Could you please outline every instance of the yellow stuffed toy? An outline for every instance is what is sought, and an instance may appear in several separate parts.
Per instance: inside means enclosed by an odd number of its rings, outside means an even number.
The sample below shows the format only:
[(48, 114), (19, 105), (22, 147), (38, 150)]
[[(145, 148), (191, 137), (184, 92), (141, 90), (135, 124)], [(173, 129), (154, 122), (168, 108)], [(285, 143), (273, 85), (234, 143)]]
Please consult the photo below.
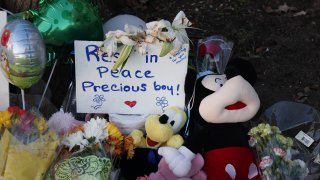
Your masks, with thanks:
[(170, 107), (161, 115), (151, 115), (146, 118), (145, 125), (146, 135), (144, 138), (144, 133), (140, 130), (136, 129), (132, 131), (130, 135), (132, 136), (134, 145), (137, 147), (157, 148), (160, 146), (168, 146), (176, 148), (179, 148), (184, 142), (183, 138), (177, 134), (181, 129), (185, 125), (187, 117), (184, 111), (177, 107)]

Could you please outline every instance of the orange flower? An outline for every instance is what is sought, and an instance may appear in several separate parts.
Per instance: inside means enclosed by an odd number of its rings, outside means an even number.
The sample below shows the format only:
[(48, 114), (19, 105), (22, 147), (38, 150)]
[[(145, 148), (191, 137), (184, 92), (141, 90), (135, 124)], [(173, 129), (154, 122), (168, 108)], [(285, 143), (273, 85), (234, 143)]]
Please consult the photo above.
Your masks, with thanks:
[(134, 151), (133, 138), (130, 136), (126, 136), (124, 142), (124, 147), (127, 152), (127, 159), (132, 159), (134, 155)]
[(63, 136), (67, 136), (67, 135), (75, 133), (79, 131), (83, 132), (84, 130), (83, 125), (81, 124), (79, 125), (74, 127), (69, 131), (65, 134), (63, 134)]
[(107, 141), (106, 149), (111, 152), (113, 156), (120, 156), (123, 152), (123, 141), (117, 138), (118, 137), (109, 136), (108, 140)]

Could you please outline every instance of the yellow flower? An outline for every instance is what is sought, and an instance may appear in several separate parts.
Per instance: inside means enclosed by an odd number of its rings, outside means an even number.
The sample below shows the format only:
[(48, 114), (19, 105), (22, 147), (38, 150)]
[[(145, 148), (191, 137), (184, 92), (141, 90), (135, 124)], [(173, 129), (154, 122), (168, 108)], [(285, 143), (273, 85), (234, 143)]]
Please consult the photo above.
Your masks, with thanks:
[(266, 124), (265, 123), (261, 123), (258, 125), (258, 129), (261, 130), (265, 128)]
[(3, 127), (7, 128), (11, 128), (12, 124), (11, 119), (12, 114), (11, 113), (7, 111), (2, 111), (4, 112), (0, 112), (0, 128)]
[(120, 140), (121, 141), (123, 140), (123, 136), (119, 129), (114, 124), (110, 123), (108, 123), (107, 127), (106, 127), (108, 131), (109, 136), (115, 137), (116, 138)]
[(35, 123), (40, 134), (44, 134), (43, 133), (48, 127), (48, 126), (45, 119), (43, 118), (36, 118), (35, 121)]
[(283, 145), (285, 145), (287, 141), (287, 138), (282, 135), (276, 135), (277, 140)]
[(257, 127), (252, 128), (249, 132), (249, 135), (252, 136), (258, 135), (257, 134), (258, 130)]
[(287, 143), (290, 148), (293, 144), (293, 140), (289, 137), (287, 137)]
[(270, 133), (271, 135), (271, 129), (269, 124), (266, 124), (264, 127), (264, 129), (261, 129), (261, 137), (265, 137), (269, 135)]
[(276, 134), (280, 134), (281, 133), (280, 129), (276, 126), (271, 126), (271, 128), (272, 132)]

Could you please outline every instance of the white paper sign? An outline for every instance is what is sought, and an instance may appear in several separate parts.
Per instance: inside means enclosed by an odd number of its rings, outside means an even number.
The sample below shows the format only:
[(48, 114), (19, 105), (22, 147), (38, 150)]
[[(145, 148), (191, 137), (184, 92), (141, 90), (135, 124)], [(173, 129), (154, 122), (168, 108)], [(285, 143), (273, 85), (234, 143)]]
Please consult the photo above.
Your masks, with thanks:
[[(0, 110), (5, 110), (8, 106), (9, 108), (9, 86), (8, 81), (7, 81), (1, 71), (0, 73)], [(0, 11), (0, 33), (2, 29), (6, 24), (7, 20), (7, 13), (4, 11)], [(1, 62), (3, 61), (0, 58)], [(1, 33), (0, 36), (1, 38)]]
[(81, 113), (106, 113), (135, 114), (162, 113), (164, 108), (171, 106), (177, 106), (183, 109), (185, 102), (185, 97), (184, 86), (188, 63), (188, 57), (189, 45), (185, 44), (175, 56), (169, 55), (163, 57), (159, 57), (161, 46), (153, 45), (148, 46), (148, 51), (145, 55), (141, 55), (134, 49), (129, 58), (122, 71), (111, 71), (112, 68), (119, 55), (120, 47), (113, 57), (108, 57), (106, 53), (100, 54), (96, 50), (103, 42), (91, 41), (75, 41), (75, 55), (77, 111)]

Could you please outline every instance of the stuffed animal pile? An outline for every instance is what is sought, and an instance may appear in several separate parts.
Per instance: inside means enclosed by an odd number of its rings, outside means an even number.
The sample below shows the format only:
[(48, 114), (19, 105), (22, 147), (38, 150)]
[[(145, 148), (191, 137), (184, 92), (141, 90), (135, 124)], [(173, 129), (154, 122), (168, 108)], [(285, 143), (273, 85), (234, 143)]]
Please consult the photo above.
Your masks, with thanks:
[[(162, 151), (163, 156), (172, 172), (177, 176), (182, 177), (187, 174), (192, 166), (192, 161), (196, 153), (202, 153), (204, 157), (204, 170), (209, 180), (246, 179), (260, 179), (253, 152), (250, 150), (248, 142), (249, 138), (247, 134), (248, 130), (241, 124), (253, 118), (259, 109), (260, 101), (257, 94), (252, 86), (256, 78), (256, 75), (252, 65), (248, 62), (240, 59), (236, 59), (230, 62), (224, 72), (214, 71), (198, 78), (196, 83), (194, 100), (190, 118), (190, 133), (184, 145), (186, 147), (184, 151), (176, 150), (176, 155), (173, 159), (167, 152), (172, 152), (172, 149), (164, 147)], [(212, 56), (216, 56), (210, 52), (204, 52)]]

